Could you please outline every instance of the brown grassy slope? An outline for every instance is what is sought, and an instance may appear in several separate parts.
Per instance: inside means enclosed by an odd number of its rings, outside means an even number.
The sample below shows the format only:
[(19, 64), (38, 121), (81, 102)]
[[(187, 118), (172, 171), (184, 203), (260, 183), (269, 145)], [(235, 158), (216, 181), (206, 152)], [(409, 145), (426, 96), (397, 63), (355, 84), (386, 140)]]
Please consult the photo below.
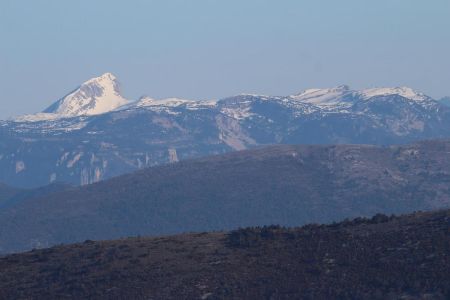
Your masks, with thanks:
[(277, 227), (240, 229), (229, 234), (221, 233), (206, 233), (154, 238), (135, 238), (98, 242), (87, 241), (83, 243), (12, 255), (0, 258), (0, 299), (50, 299), (54, 298), (99, 299), (292, 299), (350, 299), (397, 299), (401, 297), (444, 299), (450, 298), (450, 210), (430, 213), (421, 213), (400, 217), (377, 216), (369, 220), (359, 219), (326, 226), (310, 225), (295, 229), (286, 229)]

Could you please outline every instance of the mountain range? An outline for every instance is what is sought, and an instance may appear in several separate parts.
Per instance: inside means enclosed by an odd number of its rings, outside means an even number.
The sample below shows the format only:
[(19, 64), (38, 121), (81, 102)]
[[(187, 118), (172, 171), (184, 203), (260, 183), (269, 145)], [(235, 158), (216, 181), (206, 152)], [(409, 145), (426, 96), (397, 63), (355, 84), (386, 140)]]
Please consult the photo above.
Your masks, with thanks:
[(79, 185), (92, 183), (143, 168), (187, 159), (274, 144), (369, 144), (386, 145), (404, 143), (425, 139), (450, 137), (450, 107), (408, 87), (353, 90), (346, 86), (324, 89), (310, 89), (290, 96), (239, 95), (223, 99), (204, 101), (172, 98), (166, 99), (154, 99), (146, 96), (134, 102), (122, 97), (117, 77), (108, 73), (87, 81), (40, 113), (22, 116), (9, 120), (0, 121), (0, 181), (12, 186), (27, 188), (42, 186), (57, 182)]
[(100, 240), (132, 236), (142, 236), (218, 230), (229, 230), (241, 227), (274, 224), (297, 226), (307, 223), (326, 223), (352, 217), (371, 216), (377, 213), (395, 214), (450, 207), (450, 140), (444, 141), (430, 141), (398, 146), (340, 145), (278, 145), (189, 160), (148, 168), (93, 184), (79, 187), (63, 186), (53, 192), (33, 192), (31, 196), (10, 201), (0, 211), (0, 253), (7, 253), (51, 246), (57, 244), (83, 241), (87, 239)]

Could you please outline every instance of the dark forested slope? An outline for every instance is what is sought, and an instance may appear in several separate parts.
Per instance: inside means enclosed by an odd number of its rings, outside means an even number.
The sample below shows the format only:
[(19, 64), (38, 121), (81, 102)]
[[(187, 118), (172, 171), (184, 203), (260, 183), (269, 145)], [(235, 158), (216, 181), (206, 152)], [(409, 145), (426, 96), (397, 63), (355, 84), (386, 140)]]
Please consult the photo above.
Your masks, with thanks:
[(4, 184), (0, 183), (0, 204), (16, 195), (20, 192), (20, 189), (14, 188)]
[(230, 233), (205, 233), (153, 238), (136, 238), (99, 242), (87, 241), (83, 243), (12, 255), (0, 258), (0, 299), (62, 299), (66, 298), (87, 299), (384, 299), (450, 299), (450, 210), (395, 217), (378, 215), (370, 219), (358, 219), (330, 225), (308, 225), (301, 228), (289, 229), (274, 226), (236, 230)]
[(8, 208), (16, 205), (20, 205), (20, 202), (29, 199), (44, 197), (54, 193), (69, 190), (72, 186), (68, 184), (56, 182), (48, 185), (36, 188), (26, 189), (13, 187), (0, 183), (0, 209), (4, 210)]

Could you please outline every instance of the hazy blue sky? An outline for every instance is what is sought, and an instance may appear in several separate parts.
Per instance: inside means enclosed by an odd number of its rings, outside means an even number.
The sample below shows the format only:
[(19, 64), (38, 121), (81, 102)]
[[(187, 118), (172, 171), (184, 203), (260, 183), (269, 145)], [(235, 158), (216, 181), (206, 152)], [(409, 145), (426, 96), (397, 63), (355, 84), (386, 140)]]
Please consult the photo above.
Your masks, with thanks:
[(355, 88), (383, 86), (410, 86), (435, 97), (450, 95), (450, 0), (328, 0), (271, 0), (162, 0), (118, 0), (0, 0), (0, 118), (39, 111), (89, 78), (108, 72), (115, 73), (121, 82), (124, 95), (133, 99), (145, 94), (155, 97), (216, 98), (244, 92), (278, 95), (285, 95), (298, 92), (306, 88), (325, 87), (347, 84)]

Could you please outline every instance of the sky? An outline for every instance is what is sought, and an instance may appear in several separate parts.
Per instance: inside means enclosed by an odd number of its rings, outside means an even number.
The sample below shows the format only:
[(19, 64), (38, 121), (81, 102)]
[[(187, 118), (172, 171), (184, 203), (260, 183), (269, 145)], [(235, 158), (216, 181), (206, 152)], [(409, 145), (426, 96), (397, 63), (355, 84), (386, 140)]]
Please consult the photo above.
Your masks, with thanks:
[(308, 88), (331, 87), (346, 84), (355, 89), (388, 86), (409, 86), (436, 98), (450, 95), (450, 0), (420, 0), (270, 0), (116, 0), (0, 0), (0, 119), (41, 111), (88, 79), (109, 71), (116, 75), (121, 83), (123, 94), (130, 99), (137, 99), (143, 95), (159, 98), (176, 97), (191, 99), (215, 99), (242, 93), (285, 95), (297, 93)]

